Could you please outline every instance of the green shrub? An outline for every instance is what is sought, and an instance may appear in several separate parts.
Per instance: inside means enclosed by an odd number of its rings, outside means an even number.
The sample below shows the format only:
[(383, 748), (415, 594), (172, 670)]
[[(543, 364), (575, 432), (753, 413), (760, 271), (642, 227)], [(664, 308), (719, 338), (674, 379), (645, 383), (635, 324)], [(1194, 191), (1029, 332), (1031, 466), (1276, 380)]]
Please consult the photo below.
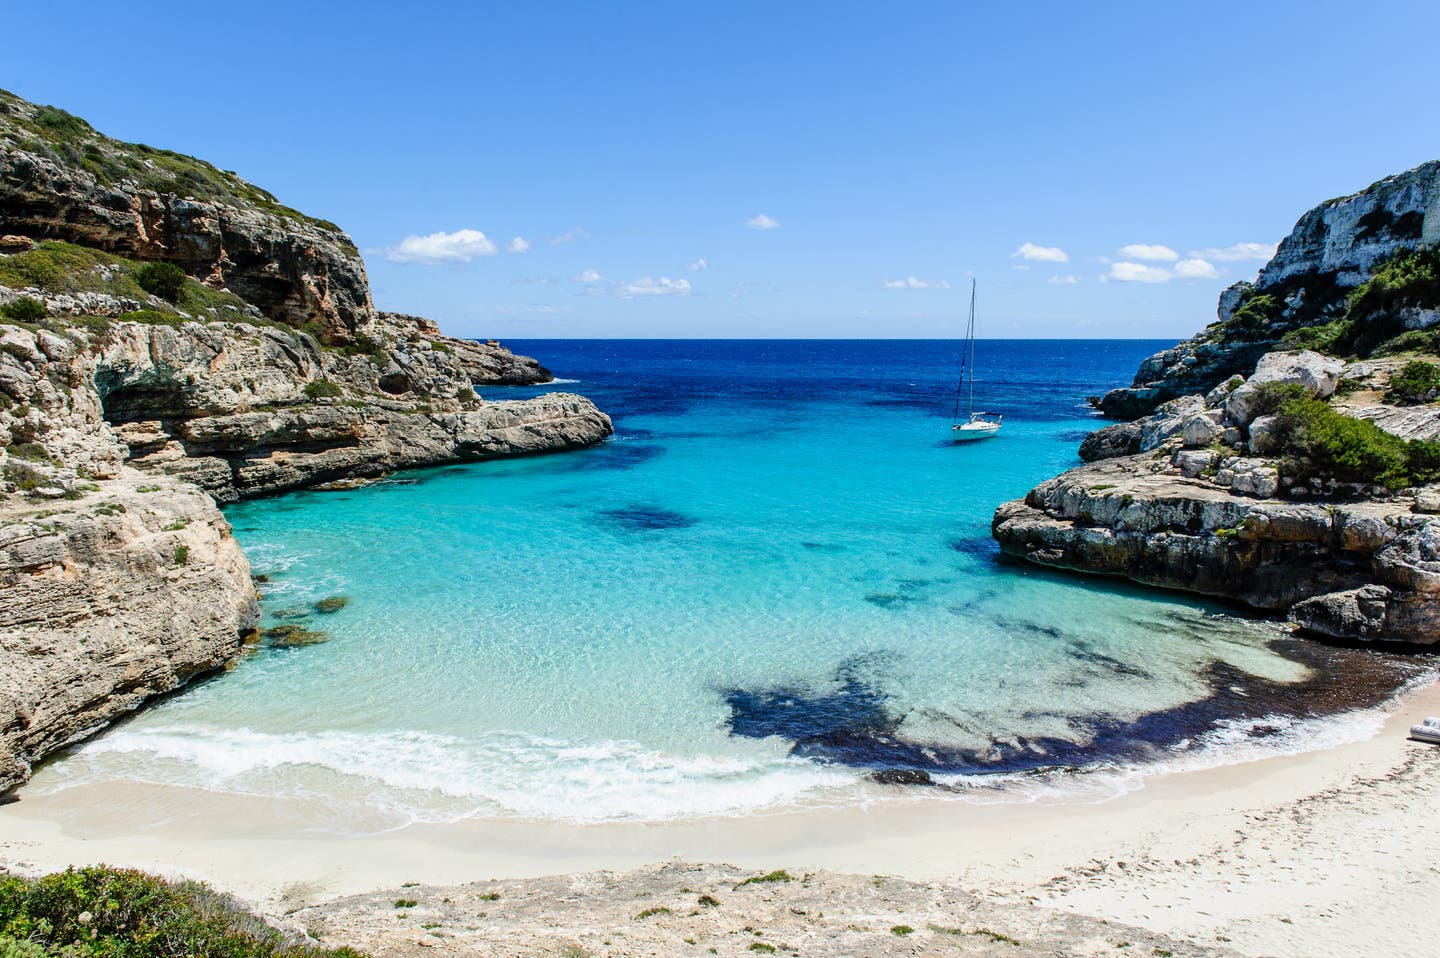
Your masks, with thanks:
[(178, 300), (187, 278), (186, 274), (179, 266), (169, 262), (151, 262), (142, 266), (134, 272), (133, 277), (136, 283), (146, 292), (173, 303)]
[(354, 356), (359, 355), (368, 357), (377, 364), (383, 364), (388, 357), (384, 342), (363, 334), (356, 334), (352, 341), (342, 348), (343, 354)]
[(1291, 401), (1310, 398), (1310, 394), (1305, 387), (1297, 383), (1272, 382), (1260, 383), (1256, 388), (1258, 392), (1251, 407), (1254, 411), (1253, 418), (1277, 413)]
[(1262, 338), (1268, 334), (1271, 322), (1279, 316), (1284, 305), (1271, 294), (1250, 295), (1234, 312), (1225, 327), (1227, 331), (1249, 338)]
[(1398, 254), (1376, 268), (1369, 280), (1355, 289), (1348, 298), (1349, 315), (1359, 317), (1379, 311), (1389, 311), (1406, 306), (1432, 306), (1440, 304), (1440, 247), (1422, 248)]
[(1329, 355), (1346, 355), (1357, 334), (1356, 325), (1352, 320), (1342, 318), (1328, 323), (1300, 328), (1289, 331), (1279, 340), (1282, 348), (1294, 350), (1309, 349)]
[(37, 958), (41, 955), (81, 958), (142, 958), (196, 955), (211, 958), (317, 958), (330, 954), (339, 958), (361, 958), (354, 950), (329, 951), (291, 938), (244, 909), (239, 902), (195, 881), (170, 882), (136, 871), (93, 866), (31, 879), (10, 875), (0, 876), (0, 953), (20, 958)]
[(190, 548), (186, 545), (179, 545), (175, 547), (173, 554), (173, 561), (176, 566), (184, 566), (188, 564), (190, 553)]
[(43, 302), (32, 297), (23, 296), (0, 306), (0, 314), (9, 319), (21, 322), (36, 322), (48, 316), (48, 310)]
[(87, 122), (62, 109), (51, 106), (40, 106), (35, 113), (33, 121), (36, 125), (61, 136), (75, 137), (96, 132)]
[(1416, 360), (1407, 363), (1398, 371), (1391, 376), (1387, 397), (1388, 401), (1404, 405), (1420, 404), (1432, 401), (1440, 391), (1440, 366), (1424, 361)]
[(342, 390), (336, 383), (323, 379), (309, 381), (303, 388), (304, 394), (311, 399), (332, 398), (342, 395)]
[(1423, 440), (1406, 440), (1386, 432), (1371, 422), (1342, 415), (1323, 402), (1307, 398), (1291, 400), (1280, 410), (1273, 435), (1282, 454), (1282, 472), (1299, 479), (1318, 478), (1360, 483), (1373, 483), (1396, 489), (1431, 481), (1440, 476), (1440, 443)]

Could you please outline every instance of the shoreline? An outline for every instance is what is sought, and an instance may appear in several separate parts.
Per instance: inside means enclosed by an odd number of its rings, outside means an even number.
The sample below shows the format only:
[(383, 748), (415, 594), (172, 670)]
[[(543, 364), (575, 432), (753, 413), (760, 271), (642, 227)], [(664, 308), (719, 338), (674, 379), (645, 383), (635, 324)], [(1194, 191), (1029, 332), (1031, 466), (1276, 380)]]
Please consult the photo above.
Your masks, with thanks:
[[(1300, 955), (1339, 931), (1357, 943), (1387, 941), (1403, 929), (1406, 937), (1388, 947), (1390, 955), (1420, 954), (1403, 946), (1440, 935), (1440, 916), (1421, 899), (1440, 858), (1440, 832), (1424, 826), (1440, 797), (1440, 749), (1405, 740), (1409, 725), (1440, 711), (1440, 681), (1431, 680), (1386, 704), (1379, 734), (1320, 750), (1146, 776), (1139, 788), (1101, 802), (974, 803), (919, 796), (871, 805), (663, 823), (574, 825), (471, 820), (451, 825), (414, 825), (379, 835), (348, 837), (314, 831), (318, 822), (293, 819), (278, 802), (165, 786), (81, 786), (0, 807), (0, 859), (11, 867), (44, 871), (98, 861), (205, 880), (277, 912), (411, 882), (435, 885), (636, 868), (673, 860), (721, 862), (759, 870), (812, 868), (949, 883), (996, 898), (1089, 914), (1180, 935), (1220, 934), (1253, 953)], [(1354, 841), (1361, 830), (1375, 840)]]

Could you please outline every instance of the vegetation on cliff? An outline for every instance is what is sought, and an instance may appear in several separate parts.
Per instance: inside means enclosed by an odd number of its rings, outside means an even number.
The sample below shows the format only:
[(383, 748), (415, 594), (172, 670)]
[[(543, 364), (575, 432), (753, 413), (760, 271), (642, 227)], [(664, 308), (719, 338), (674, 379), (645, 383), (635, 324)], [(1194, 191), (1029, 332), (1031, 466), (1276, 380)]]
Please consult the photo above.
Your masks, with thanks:
[(1394, 490), (1420, 485), (1440, 478), (1440, 443), (1424, 440), (1407, 440), (1386, 432), (1371, 422), (1340, 414), (1326, 402), (1305, 396), (1288, 399), (1279, 409), (1270, 435), (1281, 457), (1281, 473), (1299, 480), (1316, 478), (1367, 484), (1376, 483)]
[(212, 958), (361, 958), (360, 953), (348, 948), (328, 950), (279, 931), (231, 897), (195, 881), (170, 882), (138, 871), (93, 866), (31, 879), (10, 875), (0, 877), (0, 956), (7, 958), (172, 958), (203, 955)]
[(0, 90), (0, 144), (45, 156), (62, 165), (83, 168), (105, 186), (128, 181), (143, 189), (242, 206), (253, 206), (280, 217), (339, 232), (337, 224), (308, 216), (280, 203), (273, 194), (246, 181), (233, 171), (222, 170), (200, 159), (172, 151), (116, 140), (97, 131), (85, 120), (57, 107), (31, 104), (8, 91)]

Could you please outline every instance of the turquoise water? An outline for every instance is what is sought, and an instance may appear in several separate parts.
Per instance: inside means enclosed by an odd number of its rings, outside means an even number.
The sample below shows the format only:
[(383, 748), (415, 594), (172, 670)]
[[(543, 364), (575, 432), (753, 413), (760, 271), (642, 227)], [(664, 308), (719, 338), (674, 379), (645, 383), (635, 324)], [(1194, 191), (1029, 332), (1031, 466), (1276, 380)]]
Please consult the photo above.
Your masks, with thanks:
[[(947, 442), (956, 343), (626, 343), (525, 343), (526, 347), (616, 417), (617, 435), (601, 447), (565, 455), (418, 471), (352, 491), (303, 493), (241, 504), (226, 511), (264, 586), (265, 626), (296, 622), (331, 634), (330, 642), (298, 648), (260, 648), (231, 671), (169, 699), (52, 765), (35, 787), (130, 779), (325, 802), (342, 830), (479, 816), (585, 820), (656, 819), (866, 800), (886, 791), (864, 780), (875, 769), (918, 768), (957, 788), (1027, 780), (1054, 768), (1091, 768), (1164, 759), (1236, 718), (1213, 703), (1217, 689), (1302, 681), (1311, 670), (1274, 650), (1275, 628), (1170, 596), (1001, 562), (987, 532), (994, 506), (1069, 465), (1090, 418), (1082, 398), (1122, 380), (1158, 343), (980, 343), (981, 395), (1007, 417), (1000, 437), (959, 447)], [(326, 616), (310, 604), (338, 594), (350, 604)], [(495, 389), (487, 398), (525, 397), (542, 389)]]

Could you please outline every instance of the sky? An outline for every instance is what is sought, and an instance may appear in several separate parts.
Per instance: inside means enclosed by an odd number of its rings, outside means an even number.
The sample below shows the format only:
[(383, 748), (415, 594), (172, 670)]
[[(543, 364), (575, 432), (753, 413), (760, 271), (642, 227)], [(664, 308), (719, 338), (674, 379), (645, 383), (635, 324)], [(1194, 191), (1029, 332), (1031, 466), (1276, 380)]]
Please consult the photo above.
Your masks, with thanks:
[(47, 4), (6, 4), (7, 42), (0, 86), (33, 101), (61, 106), (115, 137), (197, 155), (263, 186), (288, 205), (341, 224), (363, 251), (377, 306), (434, 317), (452, 335), (533, 338), (687, 337), (942, 338), (963, 335), (971, 279), (976, 281), (979, 336), (1181, 338), (1212, 322), (1219, 291), (1254, 274), (1304, 211), (1440, 155), (1440, 107), (1429, 44), (1440, 27), (1440, 4), (1430, 2), (1100, 3), (368, 3), (81, 3), (66, 3), (63, 22)]

